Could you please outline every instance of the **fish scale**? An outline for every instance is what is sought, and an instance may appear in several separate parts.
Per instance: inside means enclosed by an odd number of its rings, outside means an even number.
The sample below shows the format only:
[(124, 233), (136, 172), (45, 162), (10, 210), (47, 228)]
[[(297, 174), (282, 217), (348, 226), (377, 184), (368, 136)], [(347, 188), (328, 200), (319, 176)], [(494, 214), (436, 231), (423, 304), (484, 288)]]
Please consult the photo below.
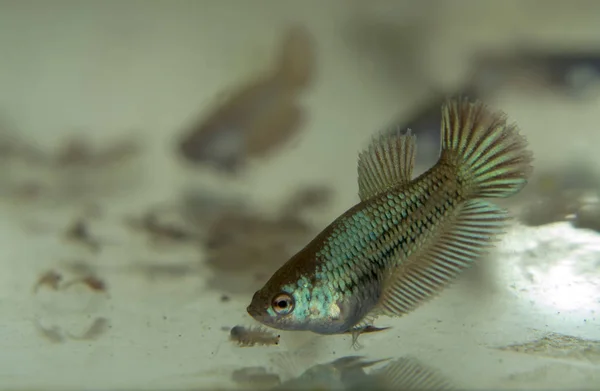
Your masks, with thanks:
[[(453, 205), (460, 195), (456, 191), (453, 198), (447, 194), (437, 195), (437, 200), (432, 203), (431, 192), (426, 189), (434, 183), (438, 184), (435, 188), (448, 181), (445, 167), (432, 179), (425, 175), (422, 182), (417, 181), (410, 186), (372, 200), (364, 204), (362, 210), (355, 211), (339, 221), (321, 248), (314, 256), (320, 263), (310, 285), (318, 288), (319, 296), (323, 290), (330, 290), (333, 297), (338, 293), (337, 299), (342, 301), (354, 295), (365, 298), (372, 290), (379, 291), (383, 282), (381, 275), (392, 263), (401, 264), (403, 260), (409, 257), (418, 241), (425, 241), (438, 220), (447, 213), (451, 213)], [(435, 212), (429, 213), (418, 210), (426, 203)], [(401, 214), (401, 219), (394, 222), (392, 211)], [(354, 315), (358, 320), (366, 315), (365, 311), (360, 311)], [(349, 248), (357, 248), (357, 254), (349, 253)], [(354, 262), (366, 258), (371, 262)], [(394, 206), (399, 205), (398, 212)], [(361, 241), (367, 244), (361, 246)]]
[(531, 172), (532, 155), (527, 151), (525, 139), (519, 135), (516, 126), (507, 124), (504, 115), (489, 110), (480, 102), (470, 103), (464, 99), (446, 102), (442, 109), (442, 147), (439, 162), (417, 178), (411, 179), (416, 149), (416, 137), (409, 132), (375, 137), (367, 149), (359, 154), (358, 175), (360, 203), (346, 211), (282, 266), (260, 290), (256, 292), (248, 309), (249, 314), (265, 325), (286, 330), (308, 330), (322, 334), (361, 333), (381, 330), (369, 324), (378, 316), (403, 316), (438, 294), (487, 251), (504, 231), (507, 216), (505, 211), (485, 199), (490, 198), (506, 198), (518, 193), (525, 185)]

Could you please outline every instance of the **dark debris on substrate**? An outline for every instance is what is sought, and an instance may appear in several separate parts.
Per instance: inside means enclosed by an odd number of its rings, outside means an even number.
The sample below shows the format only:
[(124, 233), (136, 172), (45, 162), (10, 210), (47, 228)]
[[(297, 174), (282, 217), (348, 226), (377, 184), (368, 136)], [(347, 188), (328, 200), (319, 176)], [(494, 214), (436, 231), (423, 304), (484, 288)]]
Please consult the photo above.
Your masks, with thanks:
[(133, 138), (126, 138), (103, 145), (95, 145), (90, 141), (75, 135), (68, 138), (55, 150), (50, 150), (36, 146), (34, 142), (24, 140), (17, 134), (6, 129), (0, 129), (0, 162), (2, 166), (0, 173), (0, 182), (2, 182), (2, 196), (22, 202), (41, 201), (53, 203), (69, 203), (76, 200), (83, 200), (107, 194), (116, 191), (123, 191), (135, 186), (134, 175), (129, 175), (132, 161), (139, 156), (140, 146)]

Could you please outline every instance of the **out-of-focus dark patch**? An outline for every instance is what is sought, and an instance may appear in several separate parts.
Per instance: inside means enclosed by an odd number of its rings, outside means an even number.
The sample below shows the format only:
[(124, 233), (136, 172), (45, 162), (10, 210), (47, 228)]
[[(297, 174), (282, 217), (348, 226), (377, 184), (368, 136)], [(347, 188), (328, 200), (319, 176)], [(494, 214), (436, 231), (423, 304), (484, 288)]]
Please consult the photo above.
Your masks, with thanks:
[(230, 297), (226, 295), (222, 295), (220, 299), (221, 302), (226, 303), (224, 302), (228, 302), (232, 299)]
[(577, 161), (568, 165), (537, 171), (520, 198), (517, 207), (519, 220), (524, 224), (530, 226), (537, 226), (564, 221), (571, 222), (575, 228), (600, 230), (600, 175), (593, 169), (591, 164), (581, 161)]
[(66, 238), (72, 241), (80, 243), (88, 247), (92, 251), (97, 253), (100, 249), (100, 243), (97, 239), (93, 237), (89, 230), (88, 224), (85, 220), (81, 219), (76, 219), (72, 224), (67, 230), (66, 235), (65, 233)]
[(100, 148), (91, 147), (91, 143), (81, 138), (69, 138), (55, 156), (54, 160), (56, 165), (60, 167), (104, 167), (110, 165), (118, 165), (139, 153), (139, 146), (133, 140), (125, 140)]
[(431, 20), (424, 15), (418, 15), (403, 23), (394, 22), (394, 23), (385, 22), (378, 18), (360, 13), (351, 18), (344, 31), (344, 38), (349, 47), (360, 53), (360, 59), (365, 59), (368, 63), (371, 71), (370, 77), (378, 77), (383, 84), (395, 86), (402, 86), (401, 90), (416, 88), (422, 89), (429, 87), (430, 79), (423, 66), (423, 62), (425, 58), (422, 48), (426, 47), (427, 41), (433, 38)]
[(2, 169), (0, 175), (3, 196), (22, 202), (43, 201), (53, 204), (71, 202), (75, 200), (90, 199), (127, 189), (135, 184), (135, 176), (130, 175), (133, 161), (139, 154), (139, 144), (132, 139), (125, 139), (102, 146), (96, 146), (81, 137), (73, 136), (69, 138), (55, 151), (48, 151), (20, 138), (3, 128), (0, 134), (0, 160), (2, 160)]
[(225, 213), (217, 218), (214, 223), (210, 225), (205, 243), (207, 263), (216, 275), (208, 282), (212, 288), (238, 294), (251, 292), (259, 285), (265, 282), (273, 271), (279, 267), (301, 246), (315, 234), (315, 228), (296, 216), (270, 218), (246, 211), (239, 213)]
[(245, 388), (250, 388), (258, 390), (266, 390), (278, 385), (281, 384), (280, 376), (276, 374), (267, 372), (266, 368), (262, 367), (246, 367), (233, 371), (231, 377), (232, 381)]
[(325, 186), (305, 186), (295, 191), (275, 214), (267, 216), (244, 204), (228, 204), (232, 207), (215, 208), (211, 213), (201, 213), (205, 209), (192, 202), (187, 205), (195, 205), (195, 210), (188, 215), (196, 214), (193, 221), (201, 221), (201, 215), (205, 215), (202, 239), (202, 244), (206, 252), (206, 262), (214, 274), (209, 280), (209, 286), (218, 291), (236, 294), (248, 294), (254, 292), (257, 286), (265, 282), (274, 271), (284, 263), (302, 246), (318, 232), (319, 228), (309, 222), (304, 213), (312, 209), (323, 208), (332, 201), (332, 190)]
[(473, 60), (473, 69), (471, 81), (473, 87), (483, 94), (489, 94), (504, 84), (518, 82), (533, 86), (541, 87), (543, 91), (567, 95), (573, 97), (582, 96), (591, 85), (600, 80), (600, 48), (583, 51), (567, 51), (549, 50), (545, 51), (521, 47), (507, 54), (479, 53)]
[(328, 206), (332, 200), (332, 189), (324, 186), (308, 186), (298, 190), (290, 196), (281, 209), (281, 215), (296, 214), (307, 209), (318, 209)]
[(153, 209), (144, 213), (141, 217), (137, 218), (132, 217), (126, 219), (127, 225), (132, 229), (147, 234), (152, 242), (157, 243), (165, 243), (190, 242), (198, 239), (198, 235), (192, 227), (182, 222), (178, 223), (168, 222), (165, 217), (162, 217), (159, 210)]
[(472, 99), (489, 99), (501, 88), (510, 84), (521, 89), (538, 91), (544, 93), (555, 93), (575, 97), (583, 96), (590, 86), (600, 82), (600, 50), (584, 52), (545, 52), (524, 48), (506, 53), (477, 53), (472, 59), (468, 76), (463, 84), (452, 91), (440, 91), (434, 94), (426, 101), (417, 105), (408, 115), (393, 120), (388, 126), (391, 132), (399, 129), (411, 129), (418, 139), (418, 150), (416, 164), (418, 172), (428, 168), (436, 162), (439, 156), (440, 142), (441, 103), (450, 96), (466, 96)]
[(151, 281), (179, 280), (191, 276), (198, 276), (200, 272), (200, 264), (197, 262), (189, 262), (185, 263), (181, 262), (177, 263), (167, 262), (162, 263), (160, 262), (136, 262), (128, 268), (133, 272), (141, 275)]
[(581, 206), (577, 212), (572, 222), (573, 226), (577, 228), (584, 229), (589, 229), (600, 233), (600, 204), (597, 200), (596, 202)]

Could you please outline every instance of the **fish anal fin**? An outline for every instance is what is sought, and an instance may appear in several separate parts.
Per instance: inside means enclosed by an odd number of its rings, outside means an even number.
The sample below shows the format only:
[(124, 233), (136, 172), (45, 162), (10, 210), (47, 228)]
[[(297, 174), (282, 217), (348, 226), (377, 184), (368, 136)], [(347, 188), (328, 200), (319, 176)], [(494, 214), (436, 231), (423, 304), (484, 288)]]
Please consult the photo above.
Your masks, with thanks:
[(411, 182), (416, 152), (416, 137), (409, 129), (404, 135), (399, 132), (388, 134), (383, 133), (373, 138), (370, 145), (359, 154), (358, 167), (358, 174), (359, 196), (362, 201), (369, 199), (395, 186)]
[(410, 312), (423, 303), (434, 297), (443, 289), (452, 283), (461, 272), (469, 267), (492, 247), (499, 234), (503, 233), (508, 217), (506, 211), (491, 203), (479, 199), (466, 202), (461, 206), (456, 215), (443, 226), (440, 233), (431, 239), (430, 243), (423, 249), (409, 258), (405, 264), (399, 266), (391, 272), (384, 283), (383, 291), (379, 302), (371, 315), (401, 316)]

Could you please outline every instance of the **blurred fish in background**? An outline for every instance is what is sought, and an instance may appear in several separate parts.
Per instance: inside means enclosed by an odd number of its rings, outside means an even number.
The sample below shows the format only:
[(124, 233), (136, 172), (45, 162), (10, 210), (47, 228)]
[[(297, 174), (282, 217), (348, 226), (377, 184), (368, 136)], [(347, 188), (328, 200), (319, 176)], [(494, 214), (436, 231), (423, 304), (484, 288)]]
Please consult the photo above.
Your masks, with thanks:
[(467, 96), (472, 99), (480, 99), (487, 101), (492, 98), (495, 92), (507, 85), (516, 85), (520, 88), (541, 93), (551, 93), (560, 94), (575, 99), (584, 99), (590, 91), (595, 83), (600, 83), (600, 47), (597, 52), (581, 53), (539, 52), (535, 50), (522, 49), (513, 53), (504, 54), (500, 53), (484, 54), (474, 57), (470, 74), (464, 85), (455, 91), (438, 92), (427, 102), (417, 107), (409, 117), (392, 120), (389, 129), (406, 128), (412, 129), (419, 139), (418, 167), (429, 167), (438, 158), (440, 141), (439, 126), (441, 118), (440, 104), (448, 96)]
[(261, 157), (287, 143), (301, 130), (305, 113), (299, 103), (300, 94), (311, 85), (315, 76), (315, 51), (313, 39), (307, 30), (299, 26), (292, 26), (284, 33), (274, 67), (265, 74), (237, 88), (224, 103), (213, 109), (187, 131), (179, 143), (178, 150), (185, 160), (196, 165), (209, 165), (221, 173), (236, 174), (246, 165), (249, 159)]
[(572, 99), (584, 99), (598, 89), (593, 88), (600, 83), (600, 47), (565, 48), (541, 47), (534, 44), (520, 44), (508, 50), (481, 50), (470, 57), (467, 74), (462, 83), (450, 90), (435, 84), (433, 75), (429, 74), (424, 60), (427, 43), (435, 39), (440, 32), (434, 28), (437, 7), (435, 1), (427, 1), (414, 8), (402, 9), (410, 16), (399, 20), (390, 20), (389, 15), (394, 14), (381, 4), (373, 10), (364, 9), (351, 21), (345, 38), (354, 51), (367, 57), (371, 68), (384, 82), (404, 91), (427, 91), (425, 99), (418, 98), (413, 100), (413, 109), (402, 115), (387, 121), (383, 127), (393, 131), (409, 128), (418, 136), (419, 152), (416, 163), (416, 175), (436, 162), (439, 153), (440, 133), (439, 125), (441, 118), (440, 105), (447, 97), (460, 96), (488, 101), (502, 88), (509, 86), (539, 94), (556, 94)]

